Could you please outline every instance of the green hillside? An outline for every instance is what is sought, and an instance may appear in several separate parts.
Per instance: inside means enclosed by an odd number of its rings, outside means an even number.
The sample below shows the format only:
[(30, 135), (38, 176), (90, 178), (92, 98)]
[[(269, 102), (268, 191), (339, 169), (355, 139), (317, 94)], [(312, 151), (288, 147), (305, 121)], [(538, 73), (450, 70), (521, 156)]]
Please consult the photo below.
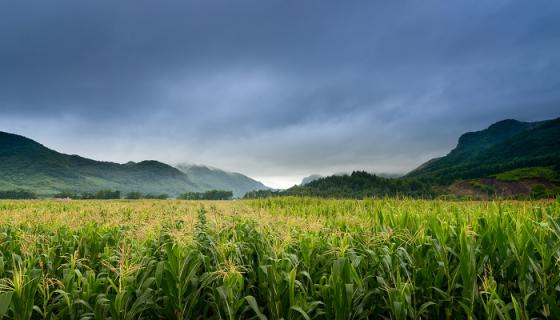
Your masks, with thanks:
[(449, 184), (460, 179), (470, 179), (487, 177), (511, 170), (530, 167), (546, 167), (550, 166), (557, 172), (560, 161), (560, 118), (553, 120), (531, 123), (520, 122), (515, 120), (505, 120), (494, 124), (484, 130), (465, 134), (460, 137), (457, 147), (444, 157), (431, 160), (410, 173), (405, 177), (427, 179), (438, 184)]
[(124, 192), (138, 191), (146, 193), (166, 193), (172, 195), (177, 195), (187, 191), (199, 191), (204, 190), (193, 182), (183, 173), (175, 168), (157, 161), (144, 161), (137, 163), (131, 162), (123, 164), (96, 161), (78, 156), (63, 154), (52, 150), (30, 139), (17, 135), (0, 132), (0, 190), (24, 189), (33, 191), (41, 195), (51, 195), (63, 191), (91, 192), (102, 189), (115, 189)]
[(383, 177), (361, 171), (355, 171), (350, 174), (340, 175), (335, 175), (314, 180), (303, 185), (295, 186), (283, 192), (284, 195), (328, 197), (339, 198), (356, 198), (394, 196), (431, 197), (435, 195), (431, 185), (423, 183), (415, 179), (396, 179)]
[[(345, 197), (358, 198), (372, 196), (406, 195), (411, 196), (432, 196), (447, 192), (471, 195), (491, 194), (512, 196), (519, 193), (528, 194), (536, 189), (557, 190), (560, 176), (560, 118), (551, 120), (531, 123), (509, 120), (500, 121), (481, 131), (467, 133), (461, 136), (456, 147), (446, 156), (430, 160), (403, 177), (392, 179), (362, 172), (321, 178), (279, 193), (270, 191), (249, 194), (255, 196), (278, 194), (330, 197)], [(200, 165), (180, 165), (175, 168), (157, 161), (130, 162), (125, 164), (95, 161), (78, 156), (62, 154), (22, 136), (0, 132), (0, 191), (22, 189), (32, 191), (40, 195), (52, 195), (62, 191), (91, 192), (103, 189), (120, 190), (123, 194), (134, 191), (150, 194), (166, 194), (177, 196), (186, 192), (196, 192), (212, 190), (232, 191), (235, 197), (241, 197), (248, 192), (268, 189), (263, 184), (246, 176)]]
[(239, 173), (229, 172), (222, 170), (200, 165), (195, 165), (181, 164), (176, 166), (176, 167), (187, 175), (189, 179), (202, 188), (210, 190), (212, 189), (232, 191), (235, 198), (236, 197), (243, 197), (247, 192), (257, 190), (267, 189), (267, 187), (260, 182)]
[(560, 173), (554, 170), (554, 167), (550, 166), (551, 167), (531, 167), (515, 169), (510, 171), (503, 172), (492, 176), (494, 179), (501, 181), (519, 181), (531, 179), (542, 179), (550, 181), (556, 181), (560, 179)]
[(560, 118), (552, 120), (532, 123), (509, 120), (500, 121), (481, 131), (467, 133), (461, 136), (456, 147), (446, 156), (430, 160), (403, 177), (395, 178), (388, 178), (363, 172), (355, 172), (349, 175), (322, 177), (314, 177), (305, 183), (280, 192), (267, 191), (250, 193), (247, 197), (262, 197), (278, 195), (296, 195), (341, 198), (359, 198), (375, 196), (379, 197), (399, 195), (418, 197), (430, 197), (447, 194), (485, 198), (494, 196), (517, 197), (549, 197), (560, 193)]
[(0, 132), (0, 191), (23, 189), (31, 191), (43, 196), (50, 196), (63, 191), (82, 192), (92, 192), (104, 189), (118, 190), (125, 194), (132, 192), (137, 192), (145, 194), (167, 194), (171, 196), (176, 196), (189, 192), (201, 192), (211, 190), (219, 190), (232, 191), (235, 197), (241, 197), (248, 191), (268, 188), (261, 183), (241, 174), (228, 172), (218, 169), (201, 166), (180, 165), (176, 168), (157, 161), (130, 162), (123, 164), (97, 161), (74, 155), (63, 154), (50, 149), (28, 138), (10, 133)]

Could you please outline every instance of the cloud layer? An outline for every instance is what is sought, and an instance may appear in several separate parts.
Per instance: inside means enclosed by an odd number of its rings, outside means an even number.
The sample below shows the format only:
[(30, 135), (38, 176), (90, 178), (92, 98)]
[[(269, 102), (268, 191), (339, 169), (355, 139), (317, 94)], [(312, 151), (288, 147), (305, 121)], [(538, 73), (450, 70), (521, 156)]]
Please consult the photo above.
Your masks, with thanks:
[(0, 3), (0, 130), (24, 134), (66, 153), (78, 153), (98, 159), (119, 161), (157, 159), (171, 163), (189, 161), (242, 172), (277, 185), (287, 185), (310, 173), (329, 173), (359, 169), (383, 172), (406, 172), (430, 157), (447, 152), (462, 132), (480, 129), (499, 119), (537, 120), (559, 116), (560, 88), (560, 5), (553, 1), (397, 1), (220, 1), (212, 0), (172, 1), (16, 1)]

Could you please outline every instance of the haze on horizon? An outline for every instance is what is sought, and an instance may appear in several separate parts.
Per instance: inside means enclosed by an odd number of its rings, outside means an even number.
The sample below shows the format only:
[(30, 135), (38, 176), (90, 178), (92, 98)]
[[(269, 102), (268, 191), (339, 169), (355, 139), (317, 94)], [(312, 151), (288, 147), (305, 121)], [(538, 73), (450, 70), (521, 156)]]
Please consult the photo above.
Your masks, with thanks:
[(39, 1), (16, 0), (0, 2), (0, 130), (24, 135), (58, 151), (103, 160), (121, 162), (155, 159), (172, 164), (184, 162), (198, 163), (247, 174), (273, 187), (289, 187), (308, 175), (363, 170), (382, 173), (404, 173), (433, 157), (446, 154), (463, 132), (483, 129), (495, 121), (511, 118), (529, 122), (560, 116), (560, 2), (550, 1), (351, 1), (307, 1), (285, 0), (232, 2), (212, 0), (172, 1)]

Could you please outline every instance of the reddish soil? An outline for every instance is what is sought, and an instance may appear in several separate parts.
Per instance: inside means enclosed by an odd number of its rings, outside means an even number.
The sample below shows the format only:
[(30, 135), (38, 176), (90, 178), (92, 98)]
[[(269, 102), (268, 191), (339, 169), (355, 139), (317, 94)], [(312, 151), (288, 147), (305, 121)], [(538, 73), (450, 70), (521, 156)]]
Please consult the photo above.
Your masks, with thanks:
[[(520, 181), (501, 181), (490, 178), (479, 179), (481, 184), (493, 187), (496, 191), (494, 195), (490, 195), (490, 197), (495, 196), (505, 197), (520, 196), (518, 195), (526, 196), (530, 194), (533, 187), (537, 185), (542, 185), (546, 188), (553, 188), (558, 186), (550, 181), (539, 179), (531, 179)], [(483, 199), (489, 199), (489, 194), (485, 191), (472, 185), (470, 180), (465, 181), (460, 181), (453, 184), (449, 187), (449, 191), (456, 195), (467, 196)]]

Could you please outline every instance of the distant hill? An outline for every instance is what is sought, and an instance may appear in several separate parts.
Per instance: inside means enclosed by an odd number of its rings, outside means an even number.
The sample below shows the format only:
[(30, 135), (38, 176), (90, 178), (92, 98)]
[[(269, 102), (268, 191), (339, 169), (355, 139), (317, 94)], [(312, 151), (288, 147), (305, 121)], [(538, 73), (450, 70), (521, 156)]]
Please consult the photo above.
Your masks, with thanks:
[(74, 155), (63, 154), (50, 149), (37, 142), (22, 136), (8, 133), (0, 132), (0, 190), (8, 190), (23, 189), (31, 191), (43, 196), (49, 196), (63, 191), (84, 192), (92, 192), (104, 189), (120, 190), (123, 194), (136, 191), (148, 194), (160, 194), (165, 193), (171, 196), (177, 196), (185, 192), (198, 192), (216, 189), (221, 189), (233, 192), (240, 196), (242, 191), (253, 187), (260, 188), (266, 188), (257, 182), (239, 174), (231, 174), (218, 170), (210, 170), (212, 174), (204, 174), (205, 170), (201, 167), (193, 168), (190, 172), (192, 177), (178, 169), (163, 163), (151, 160), (139, 162), (118, 163), (97, 161)]
[(467, 133), (461, 136), (456, 147), (446, 156), (431, 160), (406, 175), (407, 178), (422, 178), (429, 179), (439, 184), (449, 184), (460, 179), (468, 179), (483, 178), (499, 173), (521, 168), (553, 166), (557, 168), (560, 163), (560, 118), (552, 120), (532, 123), (509, 120), (500, 121), (481, 131)]
[(201, 165), (180, 164), (175, 167), (188, 176), (190, 180), (200, 187), (208, 189), (212, 189), (232, 191), (235, 197), (242, 197), (249, 191), (269, 189), (265, 185), (260, 182), (250, 178), (242, 174), (233, 172), (229, 172), (219, 169)]
[(300, 184), (300, 186), (302, 186), (310, 183), (311, 182), (318, 180), (322, 178), (324, 178), (324, 176), (317, 174), (313, 174), (308, 176), (307, 176), (303, 178)]
[[(420, 197), (433, 197), (435, 194), (430, 185), (421, 183), (420, 181), (404, 179), (387, 178), (361, 171), (355, 171), (350, 174), (338, 175), (334, 175), (317, 179), (301, 185), (290, 188), (276, 194), (283, 195), (309, 196), (342, 198), (360, 198), (378, 196), (393, 196), (402, 195)], [(258, 193), (254, 195), (260, 196)]]
[[(308, 184), (314, 181), (328, 177), (323, 175), (315, 174), (311, 174), (311, 175), (304, 177), (299, 185), (299, 186), (303, 186)], [(385, 178), (398, 178), (402, 176), (402, 174), (377, 173), (370, 173), (371, 176), (373, 176)], [(352, 173), (336, 173), (331, 176), (347, 176), (352, 175)]]
[(517, 197), (552, 197), (560, 193), (560, 118), (551, 120), (538, 122), (522, 122), (515, 120), (504, 120), (493, 124), (484, 130), (464, 134), (460, 137), (457, 145), (448, 155), (433, 159), (423, 164), (403, 177), (385, 177), (358, 171), (348, 175), (335, 175), (327, 177), (313, 176), (305, 178), (301, 185), (279, 192), (259, 192), (248, 194), (253, 197), (259, 197), (283, 195), (297, 195), (342, 198), (360, 198), (374, 196), (383, 196), (402, 195), (416, 197), (431, 197), (448, 194), (481, 198), (496, 196)]
[(63, 191), (91, 192), (102, 189), (115, 189), (124, 192), (138, 191), (146, 193), (167, 193), (171, 195), (176, 195), (188, 191), (202, 191), (200, 187), (191, 181), (187, 176), (177, 169), (163, 163), (155, 161), (144, 161), (137, 163), (131, 162), (124, 164), (96, 161), (78, 156), (59, 153), (23, 136), (0, 132), (0, 189), (5, 190), (20, 188), (33, 191), (41, 195), (51, 195)]

